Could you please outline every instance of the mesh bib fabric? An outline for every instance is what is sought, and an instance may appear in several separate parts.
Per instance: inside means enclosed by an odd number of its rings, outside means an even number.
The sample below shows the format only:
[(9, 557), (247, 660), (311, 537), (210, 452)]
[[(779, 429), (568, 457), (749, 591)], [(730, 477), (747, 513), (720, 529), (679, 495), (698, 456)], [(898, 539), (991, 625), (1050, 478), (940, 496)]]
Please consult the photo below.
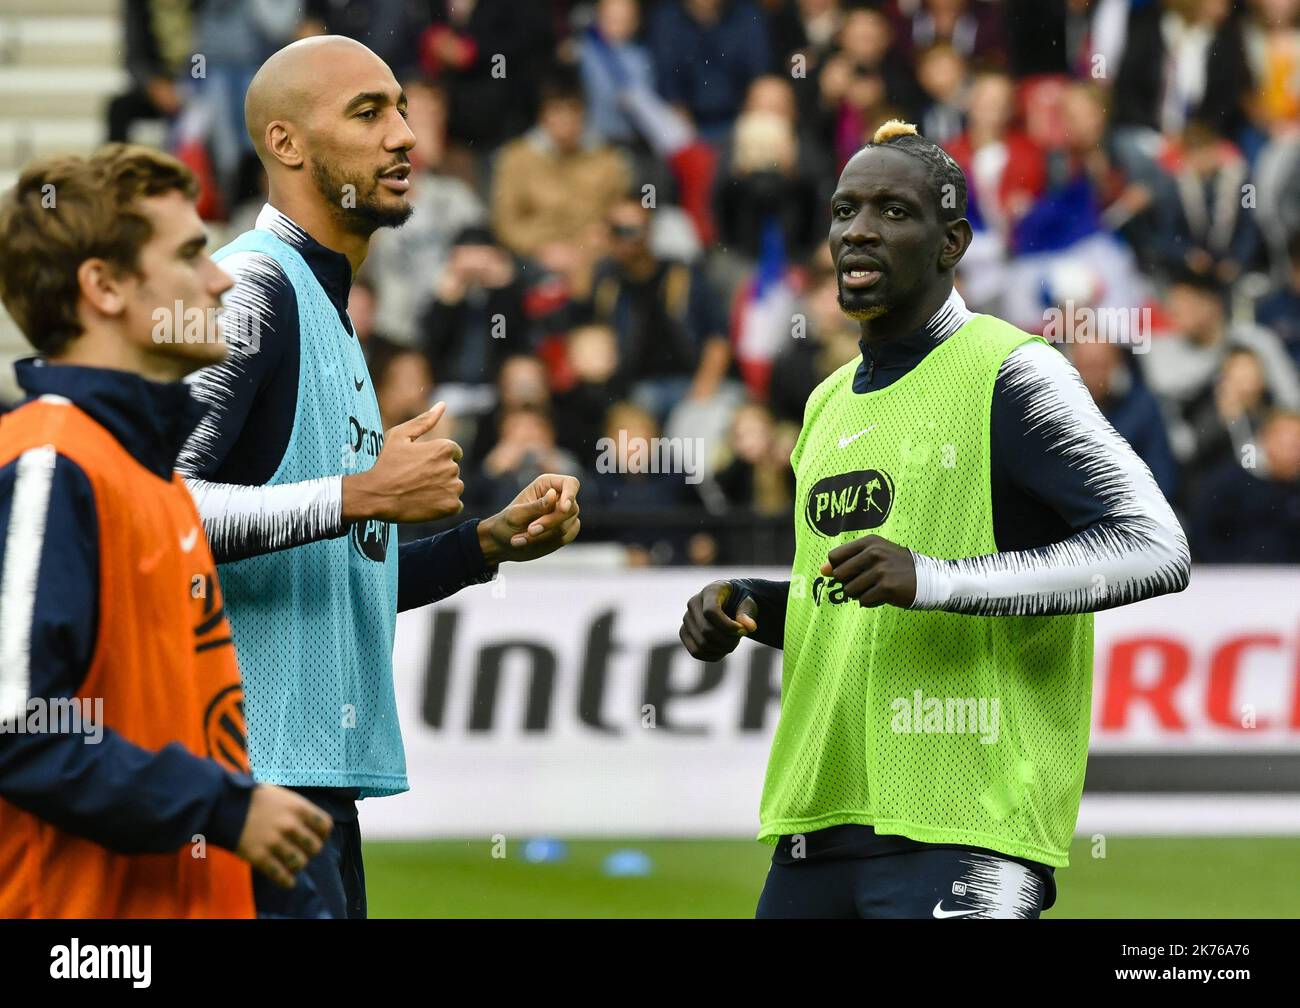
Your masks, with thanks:
[(1004, 357), (1032, 337), (995, 318), (978, 315), (928, 354), (914, 370), (884, 389), (859, 395), (852, 390), (856, 359), (829, 376), (809, 397), (802, 431), (791, 458), (796, 474), (796, 551), (786, 617), (782, 705), (761, 799), (761, 840), (853, 822), (922, 842), (967, 844), (1064, 867), (1082, 792), (1089, 729), (1092, 663), (1092, 616), (981, 617), (889, 607), (864, 608), (843, 595), (843, 585), (819, 574), (830, 549), (871, 533), (935, 558), (954, 559), (995, 553), (990, 476), (990, 411), (994, 384)]
[[(250, 759), (256, 779), (289, 786), (358, 787), (363, 798), (393, 794), (408, 790), (392, 677), (392, 652), (397, 606), (397, 539), (394, 526), (381, 522), (356, 523), (344, 536), (219, 566), (245, 690)], [(369, 469), (382, 446), (382, 421), (363, 353), (301, 255), (269, 231), (248, 231), (213, 256), (218, 261), (237, 252), (260, 251), (278, 262), (295, 290), (300, 324), (300, 365), (296, 415), (288, 447), (270, 486)]]

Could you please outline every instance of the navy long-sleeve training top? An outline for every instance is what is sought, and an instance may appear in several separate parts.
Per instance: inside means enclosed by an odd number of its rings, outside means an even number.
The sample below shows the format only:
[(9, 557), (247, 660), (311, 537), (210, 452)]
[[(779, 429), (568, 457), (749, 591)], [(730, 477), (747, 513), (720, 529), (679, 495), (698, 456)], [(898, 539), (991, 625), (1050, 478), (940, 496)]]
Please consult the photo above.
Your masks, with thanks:
[[(990, 556), (948, 561), (918, 556), (916, 607), (977, 615), (1043, 615), (1100, 610), (1130, 603), (1185, 586), (1191, 562), (1186, 537), (1146, 464), (1101, 414), (1073, 366), (1053, 347), (1033, 341), (1016, 348), (1006, 357), (995, 383), (990, 416), (991, 503), (997, 553)], [(860, 341), (861, 357), (852, 390), (860, 395), (888, 387), (913, 369), (927, 354), (972, 317), (956, 290), (925, 325), (904, 338), (873, 347)], [(756, 641), (781, 648), (789, 582), (737, 578), (734, 583), (758, 603)], [(1105, 578), (1106, 593), (1096, 593), (1097, 576)]]
[[(278, 469), (289, 444), (297, 408), (300, 359), (298, 308), (294, 289), (277, 261), (263, 253), (236, 253), (220, 263), (237, 281), (226, 299), (226, 309), (245, 324), (227, 327), (228, 359), (193, 376), (194, 394), (211, 408), (183, 450), (177, 465), (195, 498), (216, 562), (225, 563), (348, 533), (342, 518), (342, 457), (339, 475), (275, 486), (265, 485)], [(497, 568), (486, 564), (477, 538), (477, 522), (471, 519), (437, 535), (399, 545), (399, 612), (447, 597), (466, 586), (492, 580)], [(357, 338), (346, 308), (353, 274), (347, 257), (320, 244), (284, 214), (267, 204), (257, 218), (257, 227), (270, 230), (301, 254), (331, 302), (351, 339)]]

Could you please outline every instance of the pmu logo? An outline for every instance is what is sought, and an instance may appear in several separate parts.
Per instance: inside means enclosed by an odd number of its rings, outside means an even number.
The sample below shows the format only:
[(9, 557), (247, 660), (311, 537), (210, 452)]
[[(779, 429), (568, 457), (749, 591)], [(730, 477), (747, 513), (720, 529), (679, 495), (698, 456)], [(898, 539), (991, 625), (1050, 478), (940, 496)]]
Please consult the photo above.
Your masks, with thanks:
[(231, 685), (220, 691), (209, 704), (205, 712), (204, 726), (207, 755), (233, 771), (247, 774), (247, 746), (242, 687), (238, 685)]
[(891, 509), (894, 488), (892, 480), (887, 473), (879, 470), (860, 470), (828, 477), (817, 482), (808, 492), (806, 507), (806, 520), (811, 529), (823, 536), (833, 537), (847, 531), (859, 531), (877, 528), (884, 523)]
[(367, 520), (353, 523), (351, 531), (351, 537), (354, 547), (364, 556), (374, 562), (385, 562), (391, 526), (388, 522), (379, 520)]

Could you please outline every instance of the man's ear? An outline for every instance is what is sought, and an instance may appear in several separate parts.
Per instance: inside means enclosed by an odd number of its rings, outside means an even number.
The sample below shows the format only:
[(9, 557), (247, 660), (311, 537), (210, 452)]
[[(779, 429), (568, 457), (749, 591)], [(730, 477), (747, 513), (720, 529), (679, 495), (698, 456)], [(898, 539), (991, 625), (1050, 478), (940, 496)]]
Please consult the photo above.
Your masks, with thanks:
[(956, 267), (971, 244), (973, 237), (973, 231), (968, 220), (963, 217), (945, 224), (944, 240), (940, 250), (939, 263), (941, 271), (949, 271)]
[(286, 166), (295, 168), (301, 166), (304, 160), (303, 152), (299, 149), (297, 134), (286, 121), (274, 120), (267, 124), (264, 136), (265, 145), (271, 156)]
[(88, 258), (79, 265), (76, 272), (80, 297), (85, 301), (90, 309), (103, 316), (116, 317), (126, 308), (127, 296), (124, 286), (126, 275), (102, 258)]

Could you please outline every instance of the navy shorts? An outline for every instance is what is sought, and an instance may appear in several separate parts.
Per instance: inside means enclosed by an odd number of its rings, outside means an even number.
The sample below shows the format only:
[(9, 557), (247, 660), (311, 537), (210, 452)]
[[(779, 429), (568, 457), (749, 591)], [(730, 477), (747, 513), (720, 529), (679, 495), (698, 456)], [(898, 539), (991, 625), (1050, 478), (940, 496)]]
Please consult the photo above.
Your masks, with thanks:
[(299, 873), (295, 887), (289, 891), (278, 887), (259, 872), (254, 871), (254, 901), (259, 918), (366, 918), (367, 910), (361, 840), (357, 815), (355, 790), (314, 788), (293, 788), (328, 814), (334, 819), (334, 826), (322, 849)]
[(1024, 865), (992, 854), (963, 849), (935, 847), (922, 850), (869, 857), (810, 860), (791, 864), (772, 863), (756, 910), (757, 918), (972, 919), (1010, 918), (1035, 919), (1055, 900), (1043, 878)]

